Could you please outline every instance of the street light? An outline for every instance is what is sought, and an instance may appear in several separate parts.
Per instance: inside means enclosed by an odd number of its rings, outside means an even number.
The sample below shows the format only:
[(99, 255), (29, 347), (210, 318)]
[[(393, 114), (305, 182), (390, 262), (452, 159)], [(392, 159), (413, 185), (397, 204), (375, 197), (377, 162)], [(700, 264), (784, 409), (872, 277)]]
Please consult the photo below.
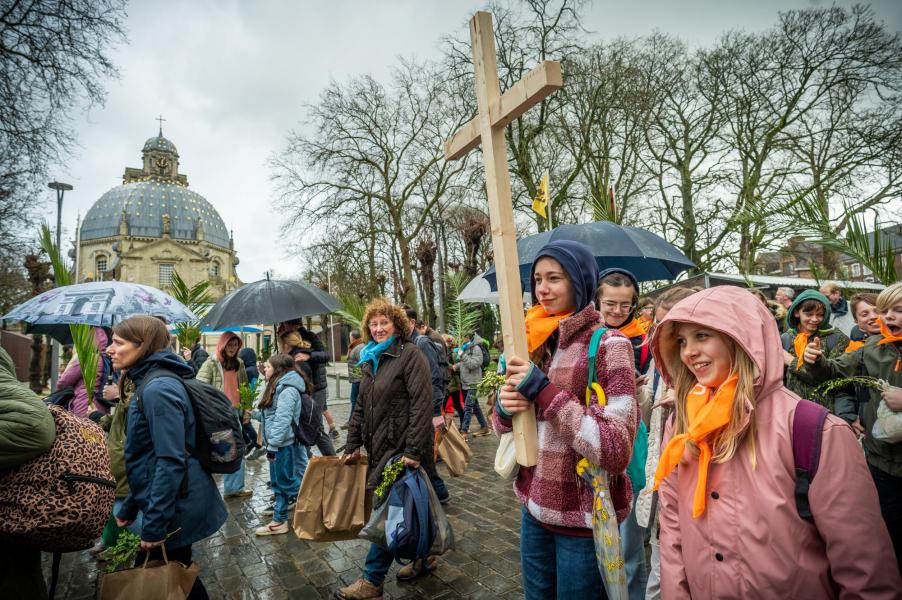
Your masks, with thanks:
[[(56, 191), (57, 199), (57, 206), (56, 245), (57, 251), (62, 257), (61, 242), (61, 215), (64, 193), (73, 189), (72, 185), (55, 181), (48, 183), (48, 187)], [(53, 339), (52, 347), (50, 377), (51, 375), (51, 392), (55, 392), (56, 390), (59, 373), (59, 360), (60, 350), (59, 343)]]

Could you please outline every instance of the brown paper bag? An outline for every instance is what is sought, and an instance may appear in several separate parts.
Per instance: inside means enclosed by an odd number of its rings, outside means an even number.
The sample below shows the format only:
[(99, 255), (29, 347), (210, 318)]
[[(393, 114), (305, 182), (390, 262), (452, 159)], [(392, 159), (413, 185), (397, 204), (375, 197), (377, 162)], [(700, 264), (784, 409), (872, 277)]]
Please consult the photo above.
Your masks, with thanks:
[(163, 551), (164, 561), (145, 561), (143, 566), (110, 573), (103, 574), (100, 580), (99, 600), (185, 600), (197, 579), (199, 569), (196, 562), (187, 567), (178, 561), (168, 561), (164, 546)]
[(367, 467), (365, 459), (353, 464), (345, 464), (340, 457), (313, 457), (308, 464), (298, 496), (293, 519), (293, 529), (300, 539), (312, 541), (337, 541), (355, 539), (367, 520), (366, 499), (365, 491)]
[(460, 476), (465, 473), (469, 461), (472, 455), (472, 451), (457, 427), (453, 420), (438, 442), (438, 455), (446, 465), (449, 471), (452, 476)]

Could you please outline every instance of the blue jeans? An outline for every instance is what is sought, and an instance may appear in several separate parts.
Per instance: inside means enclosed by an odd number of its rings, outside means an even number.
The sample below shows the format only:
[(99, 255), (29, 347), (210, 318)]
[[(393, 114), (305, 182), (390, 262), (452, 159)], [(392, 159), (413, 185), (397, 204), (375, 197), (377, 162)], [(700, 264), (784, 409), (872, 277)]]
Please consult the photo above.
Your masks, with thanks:
[(294, 465), (294, 474), (298, 481), (302, 482), (309, 460), (312, 455), (310, 448), (307, 447), (299, 443), (295, 444)]
[(295, 464), (298, 445), (292, 444), (278, 450), (274, 461), (270, 462), (270, 479), (272, 483), (272, 490), (275, 496), (273, 522), (285, 522), (288, 518), (288, 506), (292, 497), (296, 497), (298, 493), (300, 482), (295, 473)]
[(634, 498), (632, 509), (626, 520), (621, 523), (619, 527), (621, 538), (621, 547), (625, 563), (629, 600), (644, 600), (646, 594), (647, 580), (647, 572), (644, 545), (645, 529), (639, 526), (635, 515), (636, 501), (638, 497), (637, 494)]
[(521, 569), (525, 600), (543, 600), (554, 598), (565, 600), (595, 600), (606, 597), (596, 558), (593, 538), (569, 536), (553, 533), (542, 526), (521, 507), (522, 515), (520, 537)]
[(354, 415), (353, 414), (356, 404), (357, 399), (359, 392), (360, 382), (352, 382), (351, 385), (350, 397), (351, 407), (351, 411), (348, 419), (350, 422), (350, 415)]
[(468, 431), (472, 416), (475, 412), (478, 421), (481, 427), (487, 427), (487, 423), (478, 400), (475, 389), (465, 390), (465, 410), (460, 429), (461, 433), (467, 433)]
[(367, 581), (376, 586), (382, 585), (391, 566), (393, 559), (392, 555), (386, 550), (376, 544), (372, 544), (365, 560), (363, 577)]

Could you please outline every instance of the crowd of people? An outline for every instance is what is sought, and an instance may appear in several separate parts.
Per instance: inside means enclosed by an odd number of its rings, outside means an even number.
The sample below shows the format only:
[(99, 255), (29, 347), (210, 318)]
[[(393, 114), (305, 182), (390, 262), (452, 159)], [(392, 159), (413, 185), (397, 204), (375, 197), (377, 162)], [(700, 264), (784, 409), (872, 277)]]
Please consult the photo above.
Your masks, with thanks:
[[(227, 518), (225, 499), (249, 497), (244, 461), (267, 457), (272, 497), (256, 536), (285, 535), (314, 446), (322, 456), (334, 456), (339, 427), (348, 431), (341, 459), (368, 463), (367, 493), (379, 486), (385, 465), (398, 457), (408, 468), (423, 468), (441, 504), (451, 502), (451, 491), (436, 469), (435, 442), (455, 418), (464, 438), (511, 432), (516, 413), (534, 410), (538, 427), (538, 463), (518, 470), (513, 486), (520, 505), (520, 560), (524, 595), (529, 599), (606, 597), (607, 582), (592, 527), (597, 515), (596, 491), (580, 477), (578, 465), (587, 462), (609, 474), (609, 497), (618, 525), (623, 574), (629, 598), (898, 598), (902, 592), (902, 444), (872, 434), (880, 418), (902, 412), (902, 283), (847, 299), (835, 283), (799, 293), (779, 287), (772, 301), (756, 290), (727, 286), (701, 290), (675, 286), (652, 298), (640, 298), (638, 280), (624, 268), (599, 271), (589, 249), (578, 242), (551, 242), (538, 253), (530, 273), (533, 306), (526, 312), (527, 354), (495, 353), (475, 330), (457, 339), (429, 328), (413, 309), (379, 297), (368, 304), (359, 331), (351, 331), (348, 353), (351, 411), (347, 422), (337, 425), (329, 409), (325, 368), (330, 359), (319, 337), (295, 320), (277, 326), (278, 347), (264, 362), (233, 333), (224, 333), (210, 355), (198, 343), (176, 355), (165, 324), (151, 316), (136, 316), (96, 333), (96, 343), (109, 359), (100, 362), (96, 380), (84, 383), (77, 363), (69, 365), (60, 380), (74, 389), (69, 410), (105, 428), (117, 499), (95, 552), (99, 554), (125, 529), (141, 536), (141, 551), (134, 564), (163, 556), (190, 564), (193, 544), (217, 532)], [(190, 380), (197, 380), (228, 399), (245, 451), (222, 477), (223, 492), (194, 444), (198, 424)], [(394, 556), (383, 547), (372, 543), (358, 579), (334, 593), (345, 600), (379, 599)], [(10, 555), (0, 591), (41, 589), (40, 556), (3, 551)], [(22, 422), (40, 432), (41, 402), (4, 373), (8, 357), (0, 352), (0, 402), (21, 401)], [(0, 437), (0, 457), (5, 463), (27, 460), (47, 444), (18, 434)], [(404, 582), (436, 570), (437, 556), (403, 565), (396, 577)], [(480, 398), (477, 389), (496, 359), (504, 382), (494, 397)], [(199, 577), (189, 598), (208, 597)], [(248, 389), (255, 395), (252, 409), (242, 399)], [(88, 402), (87, 385), (93, 386), (95, 402)]]

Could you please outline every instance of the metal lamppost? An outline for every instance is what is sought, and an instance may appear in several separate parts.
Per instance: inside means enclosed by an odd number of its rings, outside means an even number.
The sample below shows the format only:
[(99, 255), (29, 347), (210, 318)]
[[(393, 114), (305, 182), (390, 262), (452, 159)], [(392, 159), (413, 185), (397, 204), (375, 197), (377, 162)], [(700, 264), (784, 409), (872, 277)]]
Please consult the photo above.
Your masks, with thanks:
[[(61, 214), (64, 195), (66, 191), (71, 191), (73, 186), (69, 184), (54, 181), (48, 183), (48, 187), (56, 191), (57, 201), (57, 207), (56, 244), (57, 250), (62, 257), (61, 240)], [(56, 391), (59, 369), (60, 347), (59, 343), (54, 339), (52, 343), (51, 366), (50, 372), (51, 382), (51, 393)]]

